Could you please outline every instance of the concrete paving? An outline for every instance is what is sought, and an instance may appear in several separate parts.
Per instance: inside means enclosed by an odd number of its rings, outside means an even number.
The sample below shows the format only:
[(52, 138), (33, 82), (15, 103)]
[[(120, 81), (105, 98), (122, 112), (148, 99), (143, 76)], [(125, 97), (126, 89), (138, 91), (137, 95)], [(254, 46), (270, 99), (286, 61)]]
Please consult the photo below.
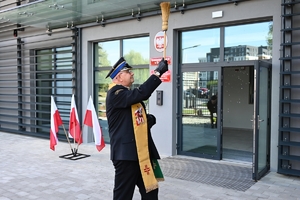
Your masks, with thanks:
[[(70, 160), (58, 157), (72, 152), (68, 143), (59, 142), (55, 151), (50, 150), (49, 145), (49, 140), (19, 135), (0, 132), (0, 200), (28, 200), (32, 199), (55, 200), (111, 200), (113, 187), (114, 169), (109, 157), (109, 144), (99, 153), (92, 143), (79, 145), (79, 153), (90, 155), (91, 156), (78, 160)], [(166, 177), (164, 182), (159, 182), (159, 199), (164, 200), (224, 200), (230, 199), (234, 200), (247, 199), (253, 200), (258, 199), (287, 200), (300, 199), (300, 178), (298, 177), (281, 175), (275, 172), (271, 172), (246, 191), (240, 191), (189, 181)], [(141, 199), (137, 189), (133, 199), (136, 200)]]

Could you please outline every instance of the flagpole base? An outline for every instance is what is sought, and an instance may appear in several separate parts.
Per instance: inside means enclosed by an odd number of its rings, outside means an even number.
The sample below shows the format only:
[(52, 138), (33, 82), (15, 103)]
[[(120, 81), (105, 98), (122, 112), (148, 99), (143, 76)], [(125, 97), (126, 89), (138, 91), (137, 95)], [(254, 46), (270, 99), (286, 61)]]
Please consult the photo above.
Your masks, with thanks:
[(60, 156), (58, 157), (61, 158), (72, 160), (77, 160), (85, 158), (90, 157), (90, 155), (78, 153), (76, 148), (75, 150), (74, 148), (74, 151), (72, 148), (72, 153)]

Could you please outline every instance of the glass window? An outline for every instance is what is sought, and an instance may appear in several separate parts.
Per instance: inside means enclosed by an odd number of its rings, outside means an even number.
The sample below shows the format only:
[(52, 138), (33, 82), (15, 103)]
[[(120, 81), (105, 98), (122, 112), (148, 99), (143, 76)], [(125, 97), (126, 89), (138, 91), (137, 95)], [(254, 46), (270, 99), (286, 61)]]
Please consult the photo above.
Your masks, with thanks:
[(225, 29), (225, 42), (224, 57), (224, 61), (246, 60), (250, 60), (271, 59), (272, 57), (272, 42), (273, 22), (263, 22), (261, 23), (250, 24), (227, 27)]
[[(36, 101), (37, 103), (36, 108), (37, 112), (36, 115), (38, 119), (36, 123), (41, 126), (45, 125), (49, 125), (51, 105), (49, 96), (54, 95), (56, 103), (61, 115), (63, 121), (69, 121), (69, 113), (70, 105), (66, 105), (66, 102), (69, 102), (73, 87), (72, 81), (73, 77), (72, 72), (73, 67), (72, 64), (73, 63), (72, 56), (72, 47), (70, 46), (68, 47), (64, 47), (39, 50), (36, 51), (36, 75)], [(38, 128), (37, 131), (40, 132), (47, 133), (47, 130), (44, 130), (44, 128)], [(61, 130), (58, 134), (65, 135)], [(45, 103), (49, 103), (46, 106)]]
[(149, 64), (149, 37), (140, 37), (142, 38), (137, 38), (127, 39), (123, 40), (123, 54), (126, 61), (131, 65), (136, 65)]
[(106, 110), (105, 103), (106, 93), (108, 89), (109, 86), (112, 82), (110, 78), (105, 78), (108, 73), (111, 70), (103, 70), (100, 72), (96, 72), (95, 75), (95, 84), (96, 90), (98, 93), (98, 100), (97, 98), (95, 102), (98, 104), (98, 117), (101, 119), (106, 119), (105, 108)]
[[(94, 45), (95, 49), (94, 55), (95, 59), (94, 67), (95, 73), (95, 97), (99, 97), (94, 100), (96, 108), (98, 109), (98, 115), (103, 132), (105, 142), (109, 143), (108, 127), (107, 123), (106, 114), (106, 109), (105, 104), (106, 94), (109, 86), (112, 82), (110, 78), (105, 78), (111, 68), (120, 57), (123, 56), (129, 65), (133, 67), (134, 78), (135, 80), (132, 86), (132, 88), (138, 87), (140, 85), (149, 77), (149, 63), (150, 47), (149, 36), (143, 37), (125, 39), (103, 42), (99, 42)], [(149, 105), (145, 101), (146, 106)]]
[(118, 40), (114, 40), (116, 41), (100, 42), (95, 44), (95, 67), (103, 67), (112, 66), (120, 56), (120, 41)]
[[(217, 107), (218, 79), (218, 71), (198, 71), (194, 72), (183, 72), (182, 75), (183, 78), (182, 83), (183, 94), (182, 97), (182, 148), (181, 150), (190, 154), (199, 154), (204, 157), (213, 158), (217, 156), (218, 133), (217, 124), (218, 119), (217, 118), (218, 111)], [(215, 100), (211, 101), (211, 96), (215, 96)], [(209, 100), (211, 104), (208, 104)]]
[(220, 28), (213, 28), (215, 29), (200, 30), (183, 32), (182, 35), (182, 41), (181, 48), (182, 46), (181, 57), (182, 63), (191, 63), (214, 62), (218, 62), (220, 59), (220, 55), (219, 51), (220, 47)]

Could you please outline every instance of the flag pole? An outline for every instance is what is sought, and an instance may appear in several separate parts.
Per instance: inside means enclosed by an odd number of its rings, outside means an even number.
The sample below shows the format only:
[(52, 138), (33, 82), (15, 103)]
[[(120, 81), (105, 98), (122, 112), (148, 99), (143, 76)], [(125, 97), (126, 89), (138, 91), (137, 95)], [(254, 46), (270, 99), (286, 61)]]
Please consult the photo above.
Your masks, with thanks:
[[(80, 137), (79, 138), (83, 137), (82, 136), (83, 129), (84, 127), (84, 123), (81, 130)], [(77, 152), (79, 148), (79, 143), (77, 143)]]
[[(78, 153), (79, 145), (77, 142), (77, 150), (75, 147), (75, 143), (74, 145), (74, 149), (72, 148), (71, 143), (68, 137), (67, 138), (67, 134), (64, 126), (63, 124), (63, 128), (65, 132), (68, 142), (70, 146), (71, 150), (72, 153), (70, 154), (68, 154), (60, 156), (58, 157), (72, 160), (78, 160), (84, 158), (90, 157), (90, 155)], [(75, 133), (74, 135), (74, 144), (75, 142)]]
[[(74, 95), (72, 95), (71, 109), (70, 116), (69, 129), (68, 133), (73, 136), (74, 142), (74, 147), (73, 149), (67, 133), (64, 126), (63, 126), (65, 133), (66, 136), (71, 149), (71, 154), (68, 154), (60, 156), (58, 157), (72, 160), (76, 160), (84, 158), (91, 156), (90, 155), (78, 153), (79, 141), (81, 144), (82, 140), (80, 136), (79, 140), (78, 142), (76, 141), (78, 137), (76, 135), (77, 129), (76, 131), (76, 126), (79, 124), (77, 120), (77, 111), (75, 102), (73, 98), (74, 98)], [(72, 106), (74, 103), (74, 111), (72, 111), (73, 106)], [(82, 132), (82, 131), (79, 133), (81, 137)], [(76, 149), (76, 142), (78, 143), (77, 147)], [(75, 118), (75, 122), (74, 120), (73, 118)], [(73, 113), (76, 112), (75, 114)], [(75, 117), (73, 116), (76, 115)], [(73, 131), (73, 135), (72, 133)]]
[(76, 127), (75, 129), (76, 125), (77, 124), (73, 123), (73, 128), (74, 142), (74, 153), (72, 150), (73, 155), (76, 156), (78, 149), (76, 149), (76, 129), (75, 131)]
[(71, 151), (73, 154), (73, 151), (71, 143), (68, 136), (66, 132), (66, 130), (63, 124), (62, 125), (64, 130), (65, 136), (66, 134), (66, 138), (68, 142), (68, 143), (70, 146)]

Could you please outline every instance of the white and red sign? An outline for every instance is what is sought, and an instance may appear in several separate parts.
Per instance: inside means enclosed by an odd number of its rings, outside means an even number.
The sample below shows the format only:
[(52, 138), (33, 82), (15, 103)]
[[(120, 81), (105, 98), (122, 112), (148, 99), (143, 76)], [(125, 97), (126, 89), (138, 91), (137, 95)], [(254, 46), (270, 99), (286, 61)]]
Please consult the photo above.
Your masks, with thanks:
[[(159, 52), (163, 52), (164, 50), (164, 33), (165, 32), (162, 31), (158, 32), (155, 36), (154, 41), (154, 45), (155, 49)], [(166, 48), (168, 43), (167, 39), (167, 35), (166, 37)]]
[[(155, 58), (150, 58), (150, 65), (153, 66), (157, 66), (160, 61), (161, 61), (163, 57), (153, 57)], [(170, 56), (166, 56), (165, 60), (167, 60), (169, 66), (171, 63), (171, 57)]]
[[(171, 80), (171, 71), (169, 70), (165, 72), (160, 78), (162, 82), (170, 82)], [(154, 70), (150, 70), (152, 71), (149, 73), (154, 74)]]

